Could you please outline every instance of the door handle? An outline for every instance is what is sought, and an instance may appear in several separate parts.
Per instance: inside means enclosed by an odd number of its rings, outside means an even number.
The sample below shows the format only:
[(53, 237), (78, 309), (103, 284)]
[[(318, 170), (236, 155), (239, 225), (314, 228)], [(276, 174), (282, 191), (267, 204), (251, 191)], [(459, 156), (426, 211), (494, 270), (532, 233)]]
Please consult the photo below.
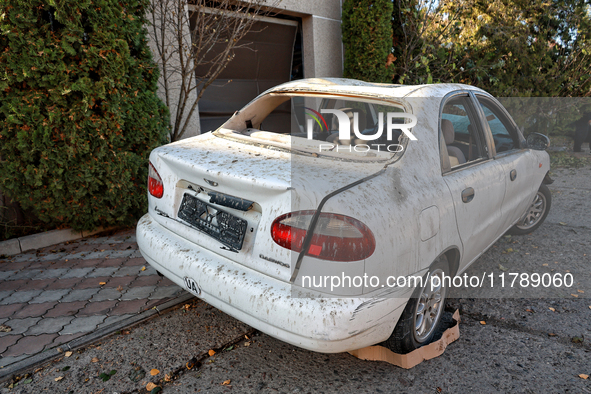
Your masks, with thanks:
[(516, 179), (517, 175), (517, 172), (514, 168), (511, 172), (510, 170), (510, 180), (513, 181)]
[(461, 196), (462, 196), (462, 200), (464, 203), (468, 203), (473, 200), (474, 196), (475, 193), (473, 188), (470, 187), (462, 191)]

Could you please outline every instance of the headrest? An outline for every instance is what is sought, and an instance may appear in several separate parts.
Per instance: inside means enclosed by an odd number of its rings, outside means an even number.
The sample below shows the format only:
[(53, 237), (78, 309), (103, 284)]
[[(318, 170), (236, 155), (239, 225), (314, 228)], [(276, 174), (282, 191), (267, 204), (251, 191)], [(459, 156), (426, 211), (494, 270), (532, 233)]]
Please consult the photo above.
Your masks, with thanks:
[(450, 120), (446, 119), (442, 119), (441, 122), (441, 127), (444, 138), (446, 145), (448, 145), (454, 142), (455, 138), (455, 133), (454, 129), (453, 124)]
[[(361, 132), (366, 129), (367, 126), (366, 115), (365, 111), (359, 109), (345, 108), (339, 108), (339, 110), (347, 114), (350, 120), (350, 125), (351, 135), (353, 135), (353, 127), (354, 113), (358, 113), (358, 121), (359, 131)], [(336, 117), (337, 116), (333, 116), (332, 130), (338, 130), (338, 121)]]

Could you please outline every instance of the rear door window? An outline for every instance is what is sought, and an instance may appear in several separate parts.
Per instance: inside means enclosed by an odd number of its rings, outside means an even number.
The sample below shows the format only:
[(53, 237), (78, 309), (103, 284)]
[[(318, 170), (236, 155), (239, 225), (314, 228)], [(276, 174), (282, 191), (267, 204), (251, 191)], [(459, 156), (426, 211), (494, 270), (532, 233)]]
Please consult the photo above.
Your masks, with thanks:
[(447, 102), (443, 107), (440, 125), (449, 159), (450, 168), (461, 166), (482, 159), (487, 158), (487, 152), (485, 142), (478, 126), (478, 120), (468, 95), (454, 97)]

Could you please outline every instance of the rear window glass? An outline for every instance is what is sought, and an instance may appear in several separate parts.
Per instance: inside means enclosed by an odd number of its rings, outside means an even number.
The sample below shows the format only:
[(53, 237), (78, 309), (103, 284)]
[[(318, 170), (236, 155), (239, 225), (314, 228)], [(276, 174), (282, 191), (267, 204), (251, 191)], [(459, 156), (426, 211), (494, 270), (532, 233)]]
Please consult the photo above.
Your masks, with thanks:
[(363, 99), (332, 96), (325, 97), (272, 94), (263, 97), (246, 107), (221, 127), (229, 131), (253, 138), (287, 144), (291, 149), (300, 150), (331, 156), (338, 154), (344, 158), (353, 156), (383, 159), (389, 159), (395, 154), (401, 154), (408, 139), (400, 125), (413, 122), (401, 105)]

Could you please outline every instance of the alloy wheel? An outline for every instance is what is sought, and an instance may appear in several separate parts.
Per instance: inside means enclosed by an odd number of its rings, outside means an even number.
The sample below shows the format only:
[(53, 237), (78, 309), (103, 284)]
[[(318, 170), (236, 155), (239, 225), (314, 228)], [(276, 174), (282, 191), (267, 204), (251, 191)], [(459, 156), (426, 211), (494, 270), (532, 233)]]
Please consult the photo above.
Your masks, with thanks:
[(516, 227), (523, 230), (527, 230), (535, 226), (543, 217), (547, 206), (546, 201), (546, 197), (542, 192), (538, 191), (532, 203), (524, 216), (518, 223)]
[[(423, 287), (420, 297), (418, 299), (417, 306), (414, 318), (414, 330), (413, 335), (418, 343), (425, 342), (432, 334), (436, 327), (444, 308), (444, 302), (446, 293), (446, 289), (443, 285), (444, 271), (440, 269), (435, 269), (427, 278), (426, 282)], [(438, 276), (439, 281), (431, 279)], [(438, 283), (438, 287), (433, 285)]]

